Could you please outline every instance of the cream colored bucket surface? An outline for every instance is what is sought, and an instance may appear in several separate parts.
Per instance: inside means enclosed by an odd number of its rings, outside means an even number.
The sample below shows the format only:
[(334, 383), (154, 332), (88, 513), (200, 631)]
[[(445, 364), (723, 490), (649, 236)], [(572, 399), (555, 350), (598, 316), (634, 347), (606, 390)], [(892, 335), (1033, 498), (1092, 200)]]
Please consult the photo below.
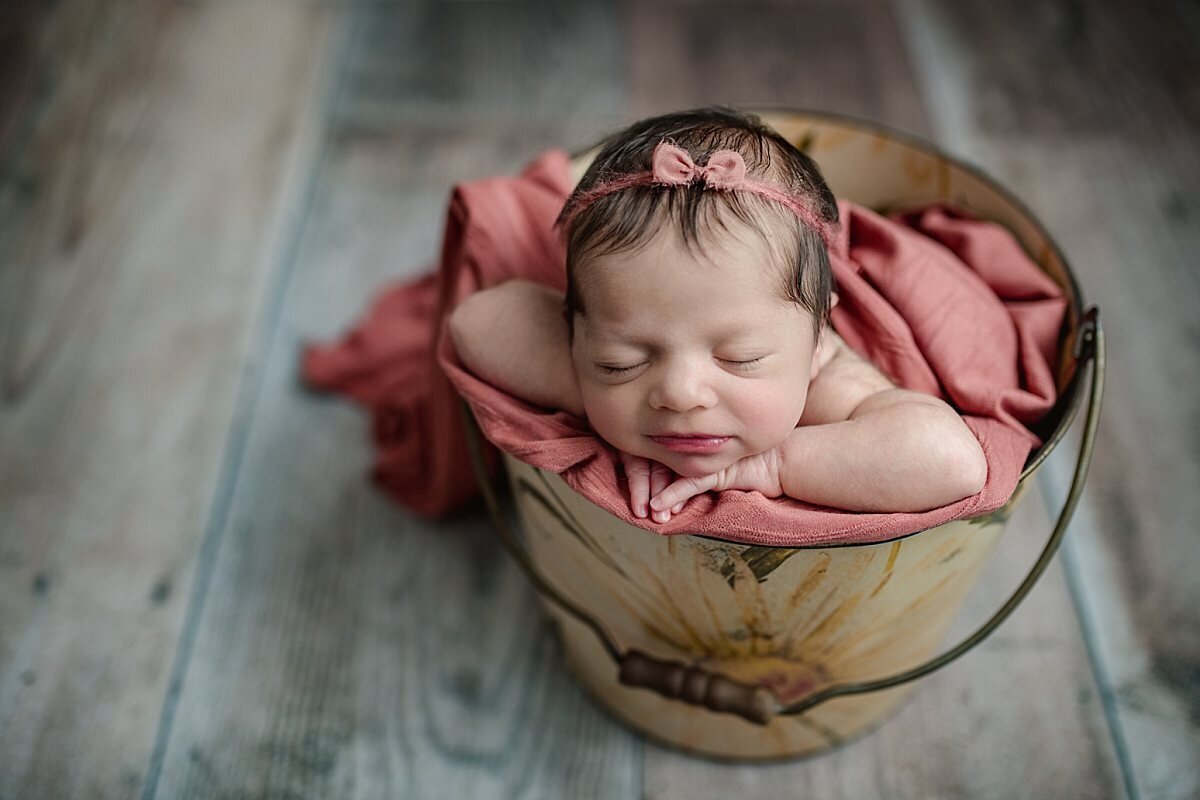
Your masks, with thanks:
[[(524, 536), (517, 543), (485, 480), (485, 494), (507, 546), (535, 584), (559, 630), (570, 668), (599, 703), (636, 729), (677, 747), (726, 759), (772, 759), (809, 754), (835, 745), (881, 722), (912, 687), (912, 679), (940, 667), (976, 644), (1008, 615), (1040, 575), (1062, 535), (1086, 477), (1102, 387), (1103, 342), (1095, 309), (1084, 318), (1079, 291), (1058, 249), (1024, 208), (989, 178), (913, 137), (866, 122), (813, 112), (762, 113), (765, 120), (816, 160), (836, 195), (882, 211), (944, 199), (1008, 227), (1047, 274), (1063, 287), (1072, 302), (1059, 371), (1060, 401), (1044, 434), (1048, 442), (1032, 457), (1009, 504), (989, 515), (952, 522), (886, 543), (805, 549), (753, 546), (693, 535), (659, 536), (623, 522), (579, 495), (555, 474), (503, 457)], [(1015, 595), (972, 637), (935, 660), (938, 646), (993, 549), (1036, 468), (1063, 435), (1081, 399), (1083, 357), (1093, 361), (1088, 423), (1071, 493), (1042, 557)], [(593, 155), (587, 152), (572, 163), (578, 177)]]

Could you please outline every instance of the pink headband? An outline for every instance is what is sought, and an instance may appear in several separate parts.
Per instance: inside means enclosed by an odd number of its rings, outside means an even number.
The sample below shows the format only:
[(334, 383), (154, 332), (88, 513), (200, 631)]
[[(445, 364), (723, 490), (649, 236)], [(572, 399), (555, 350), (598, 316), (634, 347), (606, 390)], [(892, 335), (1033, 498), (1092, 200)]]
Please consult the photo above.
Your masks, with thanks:
[(728, 191), (744, 191), (759, 195), (784, 205), (796, 214), (800, 220), (816, 230), (827, 247), (831, 245), (832, 233), (829, 225), (819, 218), (807, 204), (776, 186), (747, 178), (744, 160), (741, 154), (733, 150), (720, 150), (712, 154), (704, 167), (698, 167), (687, 151), (664, 139), (656, 147), (653, 154), (651, 171), (633, 174), (596, 185), (578, 197), (563, 224), (567, 225), (579, 213), (599, 198), (634, 186), (651, 185), (687, 185), (698, 179), (702, 180), (707, 188)]

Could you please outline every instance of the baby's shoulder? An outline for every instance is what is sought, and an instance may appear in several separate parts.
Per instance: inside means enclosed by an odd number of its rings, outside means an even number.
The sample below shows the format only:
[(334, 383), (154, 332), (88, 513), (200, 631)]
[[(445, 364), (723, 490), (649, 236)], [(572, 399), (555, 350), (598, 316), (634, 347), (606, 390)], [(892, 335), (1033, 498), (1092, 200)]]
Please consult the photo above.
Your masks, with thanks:
[(831, 329), (827, 329), (820, 342), (814, 373), (810, 382), (805, 408), (799, 424), (804, 425), (824, 424), (843, 421), (868, 397), (883, 391), (895, 388), (894, 384), (872, 363), (854, 350)]

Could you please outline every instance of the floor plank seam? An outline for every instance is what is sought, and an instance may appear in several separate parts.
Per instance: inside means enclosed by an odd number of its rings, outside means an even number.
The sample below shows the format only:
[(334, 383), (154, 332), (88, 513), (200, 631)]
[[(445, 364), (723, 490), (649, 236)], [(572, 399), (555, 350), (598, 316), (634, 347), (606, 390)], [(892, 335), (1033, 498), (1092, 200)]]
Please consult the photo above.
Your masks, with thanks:
[[(973, 114), (978, 114), (970, 80), (962, 71), (943, 68), (945, 63), (970, 63), (962, 52), (962, 41), (943, 27), (947, 24), (934, 5), (922, 0), (891, 0), (902, 37), (906, 44), (938, 142), (962, 159), (987, 171), (989, 162)], [(1080, 631), (1093, 680), (1096, 684), (1122, 782), (1129, 800), (1139, 800), (1130, 748), (1121, 721), (1111, 678), (1102, 657), (1095, 625), (1084, 597), (1079, 564), (1072, 551), (1072, 538), (1069, 531), (1060, 550), (1068, 592)], [(1045, 465), (1038, 478), (1044, 504), (1051, 519), (1057, 519), (1062, 499), (1066, 497), (1066, 480), (1053, 462)], [(1078, 532), (1081, 517), (1087, 516), (1085, 498), (1075, 514), (1074, 526)], [(965, 103), (970, 97), (974, 104)]]
[(306, 176), (301, 180), (301, 199), (284, 223), (279, 258), (271, 269), (247, 362), (240, 380), (234, 412), (211, 505), (211, 511), (197, 557), (196, 573), (172, 667), (143, 787), (142, 800), (155, 800), (166, 751), (220, 548), (228, 522), (248, 441), (248, 435), (267, 370), (266, 357), (281, 323), (283, 303), (298, 259), (299, 244), (313, 208), (321, 171), (329, 151), (329, 125), (342, 93), (354, 42), (359, 38), (361, 13), (347, 11), (351, 16), (336, 22), (332, 77), (319, 93), (318, 142), (313, 149), (314, 155), (303, 169)]
[[(1140, 800), (1128, 743), (1121, 720), (1111, 677), (1103, 660), (1096, 634), (1096, 626), (1083, 596), (1082, 577), (1074, 551), (1073, 541), (1069, 528), (1059, 555), (1063, 564), (1066, 583), (1079, 625), (1093, 678), (1097, 686), (1127, 798), (1131, 800)], [(1054, 473), (1053, 464), (1047, 464), (1039, 477), (1043, 500), (1052, 519), (1056, 519), (1061, 507), (1057, 505), (1067, 493), (1060, 475)], [(1079, 529), (1081, 516), (1086, 514), (1085, 502), (1081, 502), (1072, 521), (1072, 527)]]

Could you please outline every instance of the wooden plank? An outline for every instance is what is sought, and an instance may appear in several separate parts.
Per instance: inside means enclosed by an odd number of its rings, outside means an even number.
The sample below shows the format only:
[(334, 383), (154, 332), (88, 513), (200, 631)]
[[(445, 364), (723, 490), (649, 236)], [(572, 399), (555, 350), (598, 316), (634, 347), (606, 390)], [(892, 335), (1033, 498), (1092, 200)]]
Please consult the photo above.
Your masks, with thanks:
[(192, 580), (196, 554), (211, 502), (261, 288), (295, 195), (295, 176), (311, 158), (313, 125), (303, 115), (318, 92), (331, 15), (324, 9), (282, 3), (102, 3), (68, 0), (47, 11), (25, 60), (37, 89), (9, 130), (0, 196), (0, 532), (0, 797), (130, 797), (142, 787)]
[[(566, 17), (542, 4), (450, 4), (429, 2), (348, 6), (354, 25), (340, 101), (328, 111), (327, 152), (286, 286), (279, 286), (280, 319), (263, 343), (265, 371), (248, 426), (233, 496), (154, 797), (169, 798), (228, 796), (629, 798), (637, 796), (641, 741), (595, 709), (570, 679), (529, 586), (497, 545), (489, 522), (478, 508), (441, 523), (424, 522), (395, 507), (365, 479), (371, 455), (363, 413), (341, 400), (300, 392), (295, 375), (300, 344), (343, 331), (385, 282), (416, 273), (436, 254), (449, 190), (455, 182), (513, 170), (547, 147), (561, 145), (569, 130), (596, 130), (620, 111), (610, 106), (523, 121), (517, 107), (574, 81), (579, 93), (622, 85), (619, 63), (581, 73), (548, 72), (518, 57), (524, 42), (558, 37), (558, 47), (593, 65), (615, 46), (592, 17), (599, 5)], [(475, 94), (471, 76), (508, 94)], [(525, 30), (520, 42), (495, 32)]]
[[(742, 796), (894, 797), (1121, 796), (1121, 778), (1078, 624), (1061, 569), (1056, 564), (1026, 603), (1030, 604), (976, 652), (926, 681), (910, 703), (877, 731), (838, 751), (806, 761), (767, 767), (717, 765), (657, 747), (646, 748), (645, 791), (652, 798)], [(926, 112), (897, 21), (887, 3), (863, 1), (852, 5), (760, 3), (645, 3), (634, 6), (633, 30), (649, 31), (632, 46), (634, 106), (644, 110), (712, 102), (782, 104), (838, 111), (876, 119), (929, 136)], [(984, 575), (958, 627), (960, 633), (987, 617), (1032, 561), (1049, 522), (1035, 491), (1024, 499), (989, 572)]]
[[(401, 127), (405, 130), (429, 129), (456, 135), (483, 126), (503, 139), (508, 131), (542, 127), (555, 132), (556, 145), (571, 149), (590, 145), (603, 133), (626, 122), (625, 79), (620, 58), (624, 45), (617, 0), (564, 3), (549, 0), (494, 0), (487, 2), (406, 2), (373, 20), (348, 77), (355, 89), (346, 96), (341, 113), (348, 127), (367, 126), (378, 131)], [(513, 142), (515, 161), (529, 153), (519, 140)]]
[(914, 132), (925, 131), (926, 123), (892, 16), (878, 0), (820, 0), (798, 4), (784, 0), (719, 3), (708, 0), (671, 0), (661, 3), (639, 0), (629, 3), (629, 53), (632, 88), (630, 102), (637, 117), (705, 104), (728, 104), (738, 107), (811, 108), (877, 119)]
[(39, 43), (49, 14), (47, 10), (39, 7), (31, 0), (14, 0), (0, 7), (0, 155), (5, 152), (7, 142), (11, 136), (33, 94)]
[[(1068, 552), (1070, 571), (1110, 713), (1114, 742), (1124, 761), (1129, 792), (1137, 797), (1182, 798), (1200, 794), (1200, 617), (1200, 586), (1192, 572), (1198, 555), (1195, 519), (1200, 518), (1200, 455), (1194, 411), (1200, 407), (1200, 363), (1196, 358), (1195, 306), (1200, 299), (1200, 281), (1193, 266), (1200, 241), (1200, 218), (1193, 212), (1200, 199), (1200, 102), (1188, 77), (1200, 71), (1200, 21), (1193, 8), (1177, 4), (1054, 6), (1031, 3), (999, 10), (984, 3), (912, 2), (931, 67), (952, 58), (963, 65), (944, 85), (936, 113), (957, 138), (972, 139), (979, 162), (1021, 192), (1042, 217), (1073, 265), (1088, 300), (1100, 306), (1109, 344), (1109, 380), (1095, 461)], [(1064, 495), (1071, 464), (1058, 460), (1046, 472), (1050, 497)]]

